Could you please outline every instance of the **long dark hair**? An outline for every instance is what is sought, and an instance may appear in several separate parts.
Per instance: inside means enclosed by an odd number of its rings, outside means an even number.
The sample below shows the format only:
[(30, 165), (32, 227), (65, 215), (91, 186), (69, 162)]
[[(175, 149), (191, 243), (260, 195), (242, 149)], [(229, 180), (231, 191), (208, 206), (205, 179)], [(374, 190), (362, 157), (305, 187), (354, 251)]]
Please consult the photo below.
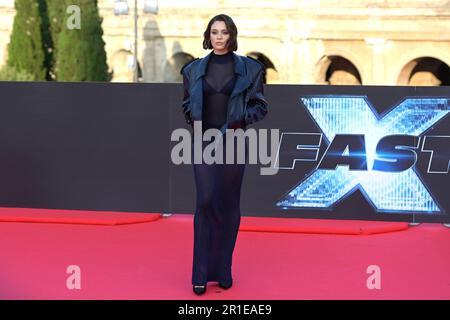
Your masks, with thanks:
[(217, 21), (223, 21), (225, 24), (228, 31), (230, 35), (227, 45), (227, 49), (230, 51), (236, 51), (238, 47), (237, 40), (237, 35), (238, 33), (237, 28), (232, 19), (232, 18), (224, 14), (220, 14), (215, 16), (210, 20), (204, 33), (203, 48), (206, 49), (214, 49), (210, 40), (210, 33), (212, 24)]

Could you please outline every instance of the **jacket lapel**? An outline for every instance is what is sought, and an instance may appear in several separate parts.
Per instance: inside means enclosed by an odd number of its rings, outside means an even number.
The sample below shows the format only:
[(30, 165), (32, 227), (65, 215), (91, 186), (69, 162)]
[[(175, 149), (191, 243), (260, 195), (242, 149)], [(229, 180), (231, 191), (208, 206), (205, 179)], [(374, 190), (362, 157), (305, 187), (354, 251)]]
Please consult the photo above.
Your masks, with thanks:
[(243, 58), (238, 55), (233, 53), (233, 55), (235, 59), (235, 73), (237, 76), (236, 82), (233, 90), (230, 96), (230, 100), (235, 96), (239, 94), (249, 87), (251, 85), (251, 81), (250, 74), (248, 74), (246, 68), (245, 63), (243, 60)]

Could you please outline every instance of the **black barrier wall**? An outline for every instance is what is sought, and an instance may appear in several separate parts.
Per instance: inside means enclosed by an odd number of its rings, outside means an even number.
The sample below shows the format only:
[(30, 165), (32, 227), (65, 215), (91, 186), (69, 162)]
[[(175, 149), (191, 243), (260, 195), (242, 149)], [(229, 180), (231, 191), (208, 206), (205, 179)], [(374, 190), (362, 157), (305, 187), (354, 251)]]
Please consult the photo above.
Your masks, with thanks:
[[(450, 89), (446, 87), (376, 87), (268, 85), (265, 89), (270, 111), (264, 120), (247, 128), (264, 129), (279, 129), (280, 137), (277, 161), (280, 169), (276, 175), (260, 175), (260, 165), (250, 164), (246, 166), (241, 201), (242, 214), (248, 216), (304, 217), (313, 218), (450, 222), (449, 174), (441, 169), (448, 160), (450, 128), (449, 110)], [(188, 128), (181, 112), (182, 88), (180, 84), (67, 83), (35, 82), (31, 83), (3, 82), (0, 86), (1, 97), (0, 114), (0, 206), (19, 207), (146, 212), (194, 213), (195, 205), (195, 189), (192, 164), (174, 165), (171, 161), (171, 148), (178, 143), (170, 141), (171, 133), (178, 128)], [(376, 171), (368, 160), (364, 171), (364, 159), (379, 158), (382, 166)], [(377, 143), (378, 155), (364, 154)], [(385, 136), (400, 136), (400, 140), (391, 139)], [(399, 156), (389, 159), (389, 151)], [(356, 163), (342, 165), (350, 159)]]

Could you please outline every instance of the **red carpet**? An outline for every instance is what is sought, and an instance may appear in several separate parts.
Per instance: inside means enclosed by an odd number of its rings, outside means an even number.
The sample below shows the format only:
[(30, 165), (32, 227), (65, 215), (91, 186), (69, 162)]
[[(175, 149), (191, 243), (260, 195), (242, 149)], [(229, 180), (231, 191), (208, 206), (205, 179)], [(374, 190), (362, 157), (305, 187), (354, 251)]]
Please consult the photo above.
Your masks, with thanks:
[[(296, 219), (262, 218), (244, 217), (239, 230), (243, 231), (289, 233), (308, 233), (341, 234), (353, 235), (362, 234), (371, 234), (404, 230), (408, 228), (408, 223), (400, 222), (366, 221), (348, 221), (309, 219)], [(23, 208), (10, 208), (0, 207), (0, 222), (19, 222), (42, 223), (77, 224), (98, 225), (118, 225), (149, 222), (155, 221), (163, 217), (158, 213), (143, 213), (100, 211), (67, 210), (51, 209)]]
[(365, 221), (322, 220), (316, 219), (300, 219), (260, 218), (253, 218), (245, 217), (242, 222), (239, 230), (243, 231), (289, 233), (302, 233), (325, 234), (345, 234), (349, 235), (372, 234), (406, 230), (408, 227), (408, 223), (402, 222)]
[(41, 223), (79, 224), (98, 225), (118, 225), (138, 223), (151, 222), (161, 218), (161, 214), (157, 213), (149, 214), (126, 212), (98, 211), (65, 210), (53, 209), (18, 208), (17, 208), (0, 208), (0, 222), (18, 222)]
[[(439, 224), (424, 224), (398, 232), (352, 235), (258, 232), (239, 232), (233, 262), (234, 286), (228, 291), (221, 290), (216, 283), (209, 283), (207, 293), (199, 298), (193, 294), (191, 285), (193, 230), (191, 215), (174, 215), (151, 222), (116, 226), (104, 226), (48, 223), (0, 223), (1, 258), (0, 273), (0, 299), (7, 299), (450, 299), (450, 252), (447, 247), (450, 242), (450, 230)], [(81, 290), (70, 290), (66, 288), (67, 268), (72, 264), (81, 268)], [(366, 270), (369, 265), (378, 265), (381, 270), (381, 290), (368, 290), (366, 283), (369, 276)], [(268, 218), (252, 218), (242, 217), (243, 230), (249, 226), (267, 228)], [(281, 221), (270, 221), (276, 226), (287, 222), (291, 225), (306, 226), (309, 222), (298, 219), (285, 219)]]

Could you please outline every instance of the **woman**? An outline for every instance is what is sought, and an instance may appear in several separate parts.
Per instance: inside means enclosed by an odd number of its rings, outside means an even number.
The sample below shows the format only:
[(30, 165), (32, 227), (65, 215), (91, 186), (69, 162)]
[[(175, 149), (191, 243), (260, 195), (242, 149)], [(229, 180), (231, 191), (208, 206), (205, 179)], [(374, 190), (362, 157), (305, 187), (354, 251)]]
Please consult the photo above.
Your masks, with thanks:
[[(263, 119), (267, 113), (267, 103), (264, 97), (263, 84), (265, 69), (263, 65), (255, 59), (238, 55), (232, 52), (237, 50), (237, 29), (232, 19), (228, 15), (220, 14), (211, 19), (204, 34), (203, 49), (214, 49), (204, 58), (192, 60), (181, 69), (184, 89), (183, 110), (187, 123), (191, 125), (201, 120), (202, 132), (211, 128), (219, 129), (223, 135), (227, 129), (245, 129), (247, 125)], [(193, 164), (197, 195), (194, 219), (194, 244), (192, 278), (193, 291), (199, 295), (205, 293), (208, 281), (217, 281), (222, 289), (229, 289), (233, 282), (231, 270), (232, 258), (240, 222), (240, 193), (245, 164), (228, 163), (224, 164), (215, 163), (211, 164)], [(248, 147), (246, 142), (244, 154), (247, 154)], [(223, 160), (227, 153), (223, 150)]]

